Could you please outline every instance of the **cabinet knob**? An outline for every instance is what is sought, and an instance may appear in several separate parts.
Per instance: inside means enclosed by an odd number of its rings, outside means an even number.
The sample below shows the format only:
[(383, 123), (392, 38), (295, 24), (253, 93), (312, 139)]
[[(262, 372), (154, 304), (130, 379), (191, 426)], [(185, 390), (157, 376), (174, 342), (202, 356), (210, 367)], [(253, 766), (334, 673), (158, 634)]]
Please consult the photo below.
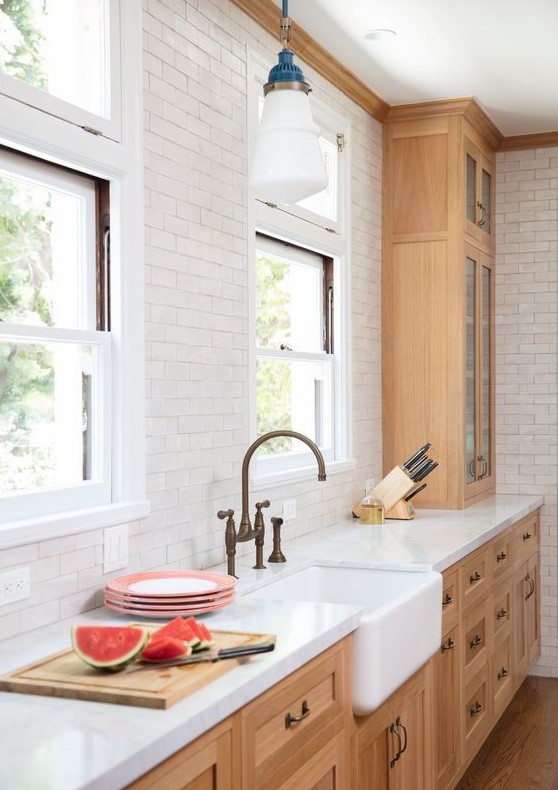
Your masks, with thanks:
[(499, 562), (506, 560), (504, 559), (507, 559), (507, 554), (504, 552), (506, 551), (502, 551), (497, 555), (496, 559), (498, 563)]
[(497, 674), (497, 680), (498, 682), (502, 679), (506, 678), (509, 674), (508, 670), (504, 667), (502, 667), (500, 671)]
[(481, 580), (482, 577), (478, 570), (471, 574), (470, 577), (470, 585), (472, 585)]
[(479, 714), (482, 710), (483, 708), (482, 704), (477, 701), (470, 709), (470, 714), (472, 717)]
[(454, 640), (450, 637), (449, 637), (446, 642), (442, 642), (442, 647), (441, 645), (442, 652), (454, 649), (456, 645)]
[(523, 533), (522, 537), (523, 541), (526, 541), (532, 538), (532, 534), (529, 532), (527, 531)]
[(496, 619), (499, 620), (507, 616), (507, 608), (506, 610), (503, 606), (496, 614)]
[(442, 605), (445, 606), (449, 605), (449, 604), (453, 603), (453, 598), (450, 593), (446, 593), (442, 601)]
[(285, 717), (285, 728), (288, 729), (294, 724), (299, 723), (308, 717), (311, 713), (310, 709), (306, 700), (302, 701), (301, 714), (297, 716), (293, 716), (289, 711)]
[(482, 637), (479, 635), (475, 635), (475, 637), (470, 641), (469, 646), (470, 644), (470, 649), (473, 649), (481, 644), (482, 644)]

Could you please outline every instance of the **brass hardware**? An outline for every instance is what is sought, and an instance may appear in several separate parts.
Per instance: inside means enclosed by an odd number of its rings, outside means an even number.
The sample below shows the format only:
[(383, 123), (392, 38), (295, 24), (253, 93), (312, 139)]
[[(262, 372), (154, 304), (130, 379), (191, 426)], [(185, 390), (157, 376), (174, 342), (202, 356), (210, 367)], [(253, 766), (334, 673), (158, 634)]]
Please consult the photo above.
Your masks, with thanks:
[(276, 430), (264, 434), (257, 438), (249, 447), (245, 454), (242, 464), (241, 476), (242, 496), (242, 513), (239, 527), (237, 533), (231, 514), (235, 511), (219, 511), (218, 518), (231, 518), (227, 523), (225, 541), (227, 552), (229, 575), (235, 576), (235, 558), (237, 542), (246, 542), (256, 538), (256, 568), (263, 568), (263, 539), (264, 525), (261, 507), (267, 506), (262, 503), (260, 509), (257, 508), (255, 528), (252, 528), (248, 511), (249, 489), (249, 464), (254, 453), (260, 445), (269, 440), (279, 437), (289, 437), (298, 439), (307, 445), (313, 453), (318, 464), (318, 481), (326, 481), (325, 461), (321, 452), (313, 441), (301, 433), (289, 430)]
[(389, 730), (392, 737), (392, 745), (393, 743), (393, 736), (396, 735), (398, 742), (398, 747), (394, 756), (390, 760), (390, 768), (393, 768), (395, 764), (400, 758), (402, 751), (401, 747), (402, 747), (401, 735), (398, 728), (395, 723), (391, 722)]
[(235, 576), (236, 535), (234, 517), (234, 510), (230, 509), (225, 511), (220, 509), (217, 514), (218, 518), (222, 520), (226, 518), (225, 539), (225, 543), (227, 559), (227, 571), (228, 575)]
[(483, 459), (483, 470), (481, 476), (482, 479), (488, 475), (488, 461), (485, 459)]
[(455, 648), (455, 642), (450, 636), (447, 641), (448, 642), (442, 642), (442, 647), (441, 645), (442, 652), (450, 650)]
[(453, 603), (453, 597), (448, 593), (447, 592), (442, 601), (442, 606), (445, 606), (450, 604)]
[(268, 562), (275, 563), (281, 563), (286, 562), (286, 558), (281, 549), (281, 527), (283, 523), (283, 519), (279, 517), (271, 517), (271, 521), (273, 526), (273, 550), (268, 559)]
[(262, 508), (267, 508), (271, 505), (269, 500), (264, 500), (266, 501), (256, 503), (256, 514), (254, 523), (256, 554), (256, 563), (253, 567), (253, 569), (265, 569), (266, 567), (263, 563), (263, 550), (265, 534), (265, 525), (262, 512)]
[(288, 729), (294, 724), (300, 723), (300, 722), (309, 717), (311, 712), (307, 702), (307, 700), (303, 700), (301, 708), (301, 714), (297, 716), (293, 716), (289, 711), (285, 717), (285, 728)]
[(532, 536), (532, 534), (527, 531), (522, 535), (523, 542), (531, 538)]
[(482, 578), (481, 574), (477, 571), (475, 571), (475, 573), (471, 575), (470, 576), (470, 583), (471, 585), (477, 582)]
[(483, 708), (482, 704), (477, 701), (471, 709), (470, 707), (470, 715), (473, 716), (477, 715), (481, 712)]
[(478, 200), (477, 205), (481, 210), (481, 218), (477, 221), (477, 225), (480, 229), (486, 224), (488, 216), (488, 211), (486, 207)]
[(479, 635), (475, 635), (475, 637), (470, 641), (469, 646), (470, 644), (470, 649), (473, 649), (481, 644), (483, 640), (481, 636)]
[(408, 740), (407, 735), (407, 731), (405, 726), (402, 722), (399, 716), (397, 716), (395, 724), (398, 731), (400, 727), (403, 731), (404, 739), (403, 745), (400, 750), (400, 755), (406, 751), (407, 747)]
[(471, 459), (469, 463), (469, 473), (471, 477), (474, 481), (476, 478), (476, 465), (475, 467), (476, 462), (475, 459)]
[(497, 556), (496, 558), (497, 562), (500, 562), (506, 559), (507, 559), (507, 554), (503, 551), (501, 551)]
[(502, 607), (496, 614), (497, 621), (507, 616), (507, 611), (506, 609)]
[(525, 597), (525, 600), (528, 600), (534, 594), (535, 590), (535, 583), (533, 579), (531, 577), (529, 573), (527, 573), (527, 574), (524, 578), (525, 581), (529, 583), (530, 587), (529, 591)]
[(497, 680), (498, 682), (508, 676), (509, 674), (508, 670), (504, 667), (502, 667), (502, 668), (497, 674)]

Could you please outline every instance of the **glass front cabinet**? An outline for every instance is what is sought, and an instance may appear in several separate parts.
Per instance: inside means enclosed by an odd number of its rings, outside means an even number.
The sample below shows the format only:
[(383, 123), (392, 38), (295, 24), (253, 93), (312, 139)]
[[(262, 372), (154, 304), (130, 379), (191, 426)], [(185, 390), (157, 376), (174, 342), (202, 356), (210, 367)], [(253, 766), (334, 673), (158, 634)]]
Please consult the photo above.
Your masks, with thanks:
[(494, 465), (494, 427), (493, 336), (492, 328), (493, 316), (493, 275), (491, 258), (474, 247), (465, 244), (466, 263), (465, 267), (466, 321), (465, 412), (465, 500), (475, 497), (493, 485)]
[(466, 162), (465, 166), (466, 204), (465, 210), (466, 224), (465, 230), (470, 237), (484, 246), (490, 246), (492, 242), (493, 223), (492, 218), (494, 182), (491, 160), (473, 143), (466, 138)]

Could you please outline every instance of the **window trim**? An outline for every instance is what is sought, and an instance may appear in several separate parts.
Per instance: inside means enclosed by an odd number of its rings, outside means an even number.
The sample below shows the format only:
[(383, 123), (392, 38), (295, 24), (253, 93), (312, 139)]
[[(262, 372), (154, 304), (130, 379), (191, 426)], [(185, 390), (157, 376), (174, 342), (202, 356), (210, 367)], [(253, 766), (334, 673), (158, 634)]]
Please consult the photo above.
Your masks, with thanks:
[(126, 88), (123, 92), (122, 142), (116, 143), (4, 96), (0, 96), (0, 143), (15, 150), (109, 181), (112, 222), (111, 234), (112, 370), (112, 504), (104, 507), (77, 510), (7, 524), (0, 528), (0, 549), (38, 540), (76, 533), (121, 523), (147, 515), (151, 509), (146, 498), (144, 409), (144, 284), (143, 259), (143, 225), (142, 96), (142, 22), (141, 5), (125, 2), (122, 6), (122, 51), (127, 54), (122, 61), (122, 81)]
[(108, 0), (109, 16), (109, 34), (108, 38), (110, 55), (109, 89), (110, 93), (109, 104), (109, 118), (98, 115), (10, 75), (0, 72), (0, 95), (4, 96), (81, 128), (86, 128), (116, 141), (121, 140), (123, 95), (122, 84), (122, 55), (125, 49), (120, 46), (121, 32), (124, 28), (124, 8), (121, 8), (121, 0)]

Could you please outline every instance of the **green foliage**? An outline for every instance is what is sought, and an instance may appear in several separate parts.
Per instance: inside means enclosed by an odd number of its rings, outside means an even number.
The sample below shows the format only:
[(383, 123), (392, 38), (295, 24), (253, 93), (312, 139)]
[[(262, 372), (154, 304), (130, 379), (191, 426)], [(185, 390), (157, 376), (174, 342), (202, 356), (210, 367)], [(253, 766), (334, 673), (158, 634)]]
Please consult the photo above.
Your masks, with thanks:
[(47, 88), (47, 84), (42, 49), (45, 42), (43, 27), (45, 20), (45, 0), (0, 0), (0, 69), (11, 76), (22, 80), (41, 89)]
[[(289, 345), (290, 338), (289, 291), (288, 283), (289, 265), (282, 261), (262, 256), (257, 258), (256, 269), (257, 284), (256, 293), (256, 337), (259, 348), (279, 349), (281, 344)], [(271, 430), (291, 429), (291, 372), (289, 363), (278, 360), (260, 360), (257, 365), (256, 376), (257, 406), (257, 430), (258, 436)], [(287, 437), (280, 437), (261, 446), (260, 454), (273, 455), (290, 451), (293, 441)]]

